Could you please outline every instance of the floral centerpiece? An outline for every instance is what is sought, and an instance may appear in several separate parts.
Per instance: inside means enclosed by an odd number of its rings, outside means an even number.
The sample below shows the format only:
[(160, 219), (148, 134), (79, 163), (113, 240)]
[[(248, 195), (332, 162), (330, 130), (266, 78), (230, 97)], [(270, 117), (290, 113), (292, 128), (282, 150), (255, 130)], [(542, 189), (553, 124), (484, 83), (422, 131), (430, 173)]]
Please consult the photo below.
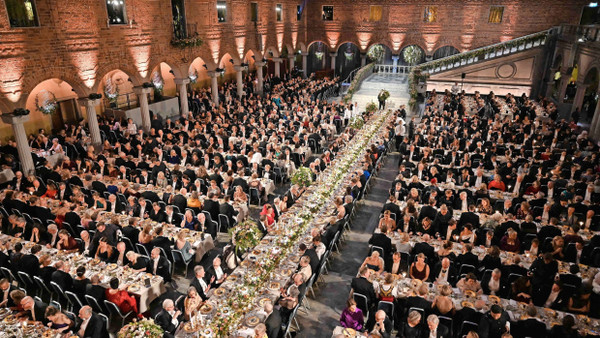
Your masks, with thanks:
[(149, 318), (145, 318), (137, 322), (136, 318), (135, 320), (122, 328), (119, 331), (117, 335), (118, 338), (162, 338), (164, 333), (160, 326), (155, 323), (153, 319)]
[(349, 125), (352, 129), (359, 130), (363, 127), (365, 122), (363, 118), (360, 116), (355, 116), (350, 120)]
[(111, 77), (107, 78), (105, 83), (104, 90), (105, 97), (108, 99), (111, 104), (116, 104), (119, 93), (119, 89), (118, 86), (114, 86)]
[(35, 98), (35, 103), (37, 110), (43, 113), (48, 115), (53, 114), (56, 110), (58, 106), (55, 95), (51, 92), (47, 90), (41, 90)]
[(302, 188), (303, 187), (307, 187), (311, 185), (312, 181), (312, 172), (309, 168), (305, 167), (301, 167), (296, 170), (291, 178), (291, 182), (296, 185), (297, 185)]
[(256, 222), (252, 220), (245, 220), (237, 225), (236, 227), (229, 229), (229, 233), (231, 236), (234, 247), (235, 245), (236, 253), (240, 250), (243, 252), (254, 247), (259, 243), (263, 233), (259, 230)]
[(378, 110), (378, 106), (373, 102), (369, 102), (371, 103), (368, 103), (365, 109), (368, 113), (372, 113), (377, 111)]

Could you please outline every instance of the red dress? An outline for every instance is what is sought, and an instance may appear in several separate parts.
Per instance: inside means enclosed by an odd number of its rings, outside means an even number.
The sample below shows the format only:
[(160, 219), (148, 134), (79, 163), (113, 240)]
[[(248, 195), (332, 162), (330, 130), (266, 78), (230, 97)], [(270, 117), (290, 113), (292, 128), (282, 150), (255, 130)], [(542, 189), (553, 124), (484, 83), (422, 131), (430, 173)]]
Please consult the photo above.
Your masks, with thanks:
[(105, 294), (107, 300), (116, 304), (119, 308), (123, 314), (130, 312), (128, 311), (133, 311), (136, 315), (138, 312), (137, 302), (134, 297), (128, 294), (128, 292), (121, 290), (114, 294), (110, 293), (110, 289), (106, 289)]

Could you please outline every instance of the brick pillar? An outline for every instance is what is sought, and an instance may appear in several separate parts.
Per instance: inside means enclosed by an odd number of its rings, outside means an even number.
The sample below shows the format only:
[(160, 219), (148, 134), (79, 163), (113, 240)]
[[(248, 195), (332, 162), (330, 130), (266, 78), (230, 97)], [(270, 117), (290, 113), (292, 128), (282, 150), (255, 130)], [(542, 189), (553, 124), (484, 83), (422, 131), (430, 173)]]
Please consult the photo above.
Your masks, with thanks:
[(361, 63), (361, 67), (364, 67), (366, 64), (367, 54), (365, 53), (360, 53)]
[(96, 146), (100, 145), (102, 143), (100, 131), (97, 117), (96, 106), (100, 104), (100, 99), (93, 100), (88, 98), (84, 98), (79, 100), (81, 104), (85, 106), (87, 114), (88, 121), (88, 125), (90, 132), (91, 140), (93, 145)]
[(293, 56), (288, 56), (289, 62), (289, 68), (290, 74), (293, 69), (294, 69), (295, 65), (295, 55), (291, 55)]
[(17, 146), (18, 153), (22, 171), (25, 176), (35, 174), (35, 168), (26, 132), (23, 124), (29, 121), (29, 115), (16, 116), (7, 114), (2, 114), (1, 117), (4, 123), (12, 125), (14, 135)]
[(334, 70), (334, 75), (335, 77), (336, 63), (336, 59), (338, 54), (336, 53), (330, 53), (331, 61), (331, 69)]
[(191, 82), (189, 78), (175, 78), (174, 80), (176, 85), (177, 85), (179, 90), (180, 106), (180, 115), (186, 118), (189, 112), (189, 106), (187, 94), (187, 84)]

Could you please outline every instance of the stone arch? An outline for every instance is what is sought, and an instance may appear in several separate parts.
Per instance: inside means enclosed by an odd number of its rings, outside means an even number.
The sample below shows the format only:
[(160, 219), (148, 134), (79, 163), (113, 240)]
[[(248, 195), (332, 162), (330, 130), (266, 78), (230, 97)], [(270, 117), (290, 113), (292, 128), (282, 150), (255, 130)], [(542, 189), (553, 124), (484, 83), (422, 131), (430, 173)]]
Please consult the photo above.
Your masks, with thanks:
[(443, 45), (435, 50), (433, 54), (433, 60), (434, 60), (461, 53), (460, 52), (460, 50), (452, 45)]
[[(228, 63), (230, 59), (234, 59), (234, 64), (239, 65), (241, 62), (239, 55), (239, 51), (233, 48), (226, 48), (222, 50), (221, 49), (221, 54), (219, 59), (219, 63), (222, 63), (223, 59), (226, 55), (230, 55), (227, 59)], [(219, 66), (220, 68), (220, 65), (216, 65)]]
[(376, 41), (371, 41), (368, 45), (366, 49), (366, 53), (367, 52), (374, 46), (377, 45), (381, 45), (387, 48), (387, 50), (391, 51), (395, 50), (393, 49), (393, 45), (388, 41), (384, 40), (378, 40)]
[(321, 43), (327, 47), (329, 50), (329, 44), (323, 40), (315, 40), (311, 42), (306, 46), (306, 51), (309, 51), (312, 46), (316, 43)]
[(297, 44), (299, 48), (302, 53), (306, 53), (308, 50), (308, 48), (305, 43), (299, 41)]
[(330, 49), (328, 43), (320, 40), (316, 40), (309, 44), (307, 51), (308, 52), (307, 67), (306, 74), (310, 74), (316, 71), (325, 70), (330, 69), (331, 60), (330, 59)]
[[(261, 52), (256, 49), (252, 48), (247, 48), (244, 53), (244, 57), (242, 61), (246, 63), (254, 63), (255, 61), (255, 59), (261, 60), (263, 55), (262, 54)], [(254, 56), (254, 58), (251, 57)]]
[(344, 79), (355, 69), (360, 67), (362, 62), (361, 55), (360, 46), (351, 41), (346, 42), (341, 44), (336, 51), (337, 52), (336, 63), (336, 75)]
[[(118, 70), (126, 74), (133, 85), (134, 86), (139, 86), (145, 81), (139, 76), (137, 71), (130, 66), (121, 67), (113, 65), (107, 65), (100, 68), (97, 73), (96, 82), (92, 88), (92, 92), (96, 92), (100, 93), (103, 88), (100, 88), (105, 77), (110, 73)], [(151, 69), (149, 69), (150, 74)]]
[(271, 57), (270, 55), (272, 54), (272, 57), (279, 57), (280, 54), (277, 48), (273, 46), (270, 46), (266, 48), (264, 52), (264, 56), (265, 58), (269, 58)]
[[(208, 75), (208, 69), (215, 69), (213, 68), (209, 68), (208, 62), (211, 61), (201, 57), (196, 57), (191, 62), (188, 67), (188, 75), (191, 81), (191, 86), (196, 88), (208, 86), (210, 83), (210, 79)], [(203, 66), (206, 65), (206, 67)]]
[(28, 96), (34, 88), (44, 81), (56, 78), (68, 83), (70, 87), (74, 90), (78, 97), (85, 97), (89, 95), (92, 91), (86, 87), (80, 78), (74, 76), (75, 72), (64, 72), (51, 68), (45, 70), (43, 76), (39, 77), (25, 78), (24, 85), (22, 86), (24, 95), (20, 99), (26, 101)]

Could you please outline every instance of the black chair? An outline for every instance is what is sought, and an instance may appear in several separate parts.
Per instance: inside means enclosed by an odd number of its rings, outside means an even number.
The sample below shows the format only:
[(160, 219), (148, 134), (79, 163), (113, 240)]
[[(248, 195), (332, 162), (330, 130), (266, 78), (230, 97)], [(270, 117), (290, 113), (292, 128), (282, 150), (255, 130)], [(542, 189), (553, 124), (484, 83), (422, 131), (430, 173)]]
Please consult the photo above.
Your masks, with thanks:
[(22, 271), (18, 271), (17, 274), (17, 275), (19, 278), (20, 284), (27, 290), (31, 290), (35, 285), (30, 275), (29, 274)]
[(173, 257), (176, 263), (178, 261), (183, 263), (185, 266), (185, 271), (184, 276), (187, 276), (188, 267), (190, 263), (194, 260), (194, 256), (192, 256), (186, 261), (181, 251), (176, 249), (173, 249), (172, 251)]
[(249, 203), (252, 204), (254, 200), (255, 201), (256, 201), (258, 206), (260, 206), (261, 202), (261, 199), (259, 190), (256, 188), (251, 188), (253, 187), (249, 188), (249, 196), (250, 194)]
[(371, 255), (374, 252), (372, 251), (376, 251), (379, 252), (380, 256), (380, 257), (385, 259), (385, 253), (383, 248), (378, 246), (373, 246), (375, 245), (371, 246), (369, 254)]
[(439, 322), (441, 325), (446, 326), (449, 330), (449, 337), (453, 337), (453, 319), (449, 317), (443, 316), (439, 315), (441, 316), (438, 316)]
[(228, 232), (226, 231), (230, 228), (229, 219), (227, 216), (228, 215), (220, 214), (218, 215), (219, 227), (218, 232)]
[(89, 295), (85, 295), (84, 297), (85, 297), (87, 303), (91, 308), (92, 306), (93, 311), (97, 313), (107, 313), (105, 309), (100, 304), (97, 299), (96, 299)]
[(369, 307), (368, 300), (366, 296), (362, 294), (354, 292), (353, 294), (353, 298), (357, 304), (357, 307), (362, 311), (364, 316), (368, 319), (369, 317)]
[(107, 316), (105, 314), (101, 313), (97, 313), (102, 319), (104, 323), (106, 330), (107, 333), (109, 330), (109, 320)]
[(458, 275), (465, 275), (469, 273), (475, 273), (476, 271), (475, 267), (472, 265), (466, 264), (462, 264), (460, 267)]
[(424, 309), (420, 308), (412, 307), (408, 310), (407, 314), (408, 314), (413, 311), (416, 311), (420, 313), (421, 315), (421, 319), (420, 323), (422, 324), (425, 323), (426, 318), (425, 317), (425, 313)]
[(56, 282), (52, 281), (51, 280), (50, 285), (50, 286), (53, 291), (57, 296), (56, 301), (59, 303), (63, 304), (67, 304), (67, 309), (70, 302), (63, 290)]
[(65, 295), (66, 295), (71, 305), (71, 310), (75, 311), (76, 312), (84, 306), (80, 299), (79, 298), (76, 294), (70, 291), (65, 291)]
[(129, 311), (128, 313), (123, 314), (118, 306), (114, 303), (104, 299), (104, 303), (108, 310), (111, 315), (115, 315), (121, 318), (122, 322), (121, 323), (121, 328), (125, 323), (125, 319), (126, 319), (135, 313), (133, 311)]
[(49, 298), (50, 302), (53, 298), (53, 293), (51, 289), (47, 287), (44, 281), (38, 276), (33, 276), (33, 280), (37, 287), (37, 294), (38, 296), (42, 296), (44, 292), (45, 291), (49, 296)]
[(478, 324), (469, 321), (465, 321), (461, 324), (461, 328), (458, 337), (462, 337), (469, 333), (467, 332), (473, 331), (477, 332), (478, 330)]
[(148, 257), (150, 256), (146, 247), (143, 245), (139, 243), (136, 243), (136, 247), (138, 254), (140, 254)]
[(378, 305), (377, 310), (382, 310), (385, 312), (392, 323), (392, 327), (394, 327), (394, 313), (395, 315), (394, 308), (394, 303), (387, 301), (379, 301)]

